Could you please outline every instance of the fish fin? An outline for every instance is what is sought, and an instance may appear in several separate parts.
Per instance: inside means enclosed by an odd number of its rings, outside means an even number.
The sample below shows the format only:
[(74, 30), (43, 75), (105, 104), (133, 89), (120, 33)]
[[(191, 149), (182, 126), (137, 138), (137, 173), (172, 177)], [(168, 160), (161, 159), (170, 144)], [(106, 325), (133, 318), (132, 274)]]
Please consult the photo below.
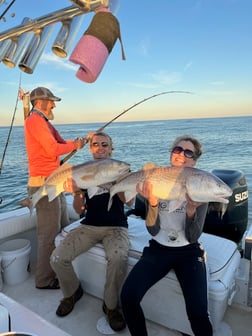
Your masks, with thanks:
[(59, 185), (45, 185), (45, 187), (43, 191), (42, 195), (47, 195), (48, 197), (49, 202), (50, 202), (56, 198), (60, 193), (64, 191), (63, 187), (60, 183)]
[(226, 212), (228, 205), (228, 203), (221, 203), (221, 219), (223, 219), (223, 217)]
[(110, 196), (109, 203), (108, 201), (108, 206), (107, 210), (109, 211), (112, 205), (113, 201), (113, 196)]
[(19, 205), (23, 207), (29, 207), (30, 203), (29, 197), (27, 198), (26, 198), (18, 202), (18, 206)]
[(24, 199), (19, 202), (18, 205), (22, 206), (23, 207), (28, 207), (30, 211), (30, 215), (31, 217), (32, 213), (34, 207), (32, 202), (32, 198), (30, 197), (28, 197)]
[(124, 192), (125, 201), (128, 202), (134, 198), (136, 196), (137, 192), (131, 193), (133, 192), (127, 191)]
[(96, 187), (91, 187), (87, 189), (87, 191), (89, 198), (91, 198), (96, 195), (97, 192), (99, 188), (98, 186), (94, 186)]
[(58, 195), (48, 195), (48, 201), (50, 202), (54, 200), (57, 196)]
[(106, 184), (99, 185), (99, 187), (104, 189), (108, 191), (109, 191), (114, 184), (115, 183), (110, 182), (108, 183), (104, 183)]
[(169, 202), (169, 206), (168, 213), (175, 211), (175, 210), (180, 208), (182, 205), (184, 201), (182, 200), (170, 200)]
[(214, 202), (210, 202), (208, 205), (208, 213), (213, 212), (213, 211), (217, 213), (218, 217), (222, 220), (224, 215), (225, 215), (228, 205), (229, 204), (224, 203)]
[(145, 163), (142, 168), (142, 170), (147, 170), (160, 167), (160, 166), (152, 162), (147, 162), (149, 163)]

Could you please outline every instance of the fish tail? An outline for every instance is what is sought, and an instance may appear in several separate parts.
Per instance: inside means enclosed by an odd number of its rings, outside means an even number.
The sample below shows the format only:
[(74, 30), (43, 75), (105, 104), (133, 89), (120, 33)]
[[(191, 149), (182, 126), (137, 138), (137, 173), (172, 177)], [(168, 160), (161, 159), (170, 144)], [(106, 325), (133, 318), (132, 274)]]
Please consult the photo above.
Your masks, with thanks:
[(31, 215), (34, 207), (33, 204), (32, 199), (29, 197), (25, 198), (25, 199), (20, 201), (18, 204), (23, 207), (28, 207), (30, 211), (30, 215)]

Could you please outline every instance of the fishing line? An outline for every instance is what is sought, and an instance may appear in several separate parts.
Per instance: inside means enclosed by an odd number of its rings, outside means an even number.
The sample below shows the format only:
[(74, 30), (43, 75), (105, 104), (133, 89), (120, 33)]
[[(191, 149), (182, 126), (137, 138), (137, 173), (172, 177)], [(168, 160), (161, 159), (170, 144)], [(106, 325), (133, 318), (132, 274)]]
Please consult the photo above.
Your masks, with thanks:
[[(104, 125), (97, 130), (96, 132), (100, 132), (104, 130), (110, 124), (121, 116), (135, 107), (155, 97), (166, 94), (179, 93), (192, 94), (192, 92), (188, 91), (166, 91), (159, 93), (148, 97), (132, 105), (128, 108), (119, 114)], [(73, 156), (77, 151), (78, 150), (73, 150), (73, 151), (69, 153), (66, 157), (62, 159), (60, 163), (61, 165), (63, 164)], [(87, 140), (86, 144), (88, 142)]]
[(3, 164), (7, 149), (9, 142), (10, 137), (12, 130), (14, 122), (17, 109), (19, 98), (19, 92), (21, 85), (21, 74), (20, 72), (19, 85), (18, 92), (15, 106), (14, 110), (10, 127), (7, 138), (3, 154), (2, 159), (0, 165), (0, 174), (1, 174), (3, 166)]

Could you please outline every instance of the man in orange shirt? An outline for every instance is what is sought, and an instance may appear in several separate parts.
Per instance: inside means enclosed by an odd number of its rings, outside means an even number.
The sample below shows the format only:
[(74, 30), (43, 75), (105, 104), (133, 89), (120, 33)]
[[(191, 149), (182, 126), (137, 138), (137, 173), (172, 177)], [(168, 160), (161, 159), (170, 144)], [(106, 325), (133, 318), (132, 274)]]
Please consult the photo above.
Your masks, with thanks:
[[(87, 140), (80, 138), (73, 140), (64, 140), (55, 128), (49, 121), (54, 119), (53, 108), (55, 108), (55, 101), (60, 101), (61, 99), (57, 97), (49, 90), (43, 87), (36, 87), (30, 94), (30, 100), (32, 105), (32, 109), (26, 118), (24, 126), (26, 147), (28, 159), (29, 180), (28, 181), (28, 193), (33, 194), (45, 181), (48, 176), (56, 169), (60, 166), (60, 155), (66, 154), (74, 150), (78, 150), (82, 148)], [(55, 247), (54, 242), (55, 237), (61, 230), (65, 226), (69, 223), (65, 196), (61, 194), (49, 203), (47, 196), (43, 197), (36, 205), (37, 226), (37, 260), (35, 280), (36, 287), (40, 289), (59, 289), (59, 284), (54, 272), (50, 265), (50, 256)]]

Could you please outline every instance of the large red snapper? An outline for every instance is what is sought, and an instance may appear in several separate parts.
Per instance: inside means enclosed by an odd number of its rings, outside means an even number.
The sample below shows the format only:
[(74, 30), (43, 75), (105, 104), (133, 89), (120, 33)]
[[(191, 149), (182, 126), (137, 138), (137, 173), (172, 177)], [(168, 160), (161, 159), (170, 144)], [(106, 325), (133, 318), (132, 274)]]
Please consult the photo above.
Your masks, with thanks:
[(168, 167), (154, 166), (154, 164), (149, 164), (141, 170), (129, 174), (118, 181), (110, 189), (110, 199), (108, 207), (110, 209), (112, 202), (112, 197), (119, 192), (124, 192), (127, 201), (133, 198), (137, 193), (136, 188), (137, 184), (148, 181), (152, 184), (153, 190), (152, 188), (153, 195), (159, 199), (170, 200), (175, 200), (178, 202), (173, 202), (175, 208), (181, 203), (186, 200), (185, 196), (186, 192), (192, 200), (205, 203), (210, 202), (218, 202), (228, 204), (229, 200), (228, 199), (232, 194), (232, 189), (218, 177), (209, 172), (195, 168), (187, 167)]
[(107, 183), (112, 182), (119, 178), (121, 176), (129, 172), (130, 168), (129, 164), (122, 161), (109, 158), (109, 159), (92, 160), (84, 163), (83, 164), (73, 165), (66, 163), (53, 172), (47, 179), (43, 185), (33, 194), (24, 200), (20, 201), (19, 205), (28, 206), (31, 212), (41, 197), (48, 196), (49, 201), (51, 201), (64, 191), (63, 185), (67, 178), (73, 178), (80, 189), (94, 188)]

